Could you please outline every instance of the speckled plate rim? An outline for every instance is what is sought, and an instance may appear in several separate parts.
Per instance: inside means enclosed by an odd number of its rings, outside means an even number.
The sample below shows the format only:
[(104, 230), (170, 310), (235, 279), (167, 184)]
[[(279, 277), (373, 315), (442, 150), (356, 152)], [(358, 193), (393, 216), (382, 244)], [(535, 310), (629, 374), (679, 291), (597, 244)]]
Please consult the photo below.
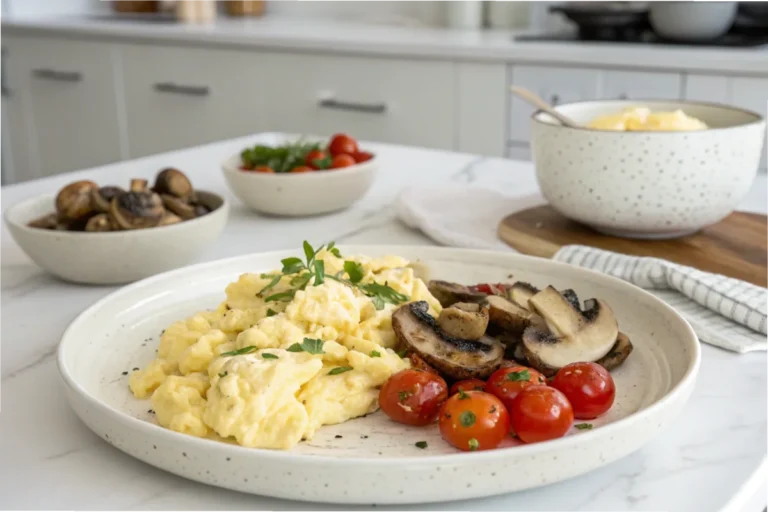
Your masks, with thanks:
[(587, 269), (532, 256), (484, 250), (446, 248), (426, 246), (348, 246), (340, 245), (340, 250), (355, 254), (378, 253), (384, 252), (393, 254), (418, 252), (422, 259), (439, 258), (460, 262), (478, 258), (505, 258), (512, 266), (517, 261), (526, 261), (566, 270), (589, 280), (604, 281), (623, 288), (630, 294), (640, 294), (677, 319), (689, 334), (679, 342), (686, 344), (690, 355), (687, 369), (682, 377), (664, 396), (640, 411), (591, 431), (546, 442), (486, 451), (411, 457), (353, 457), (314, 455), (245, 447), (181, 434), (130, 416), (105, 404), (87, 392), (76, 380), (67, 367), (65, 361), (68, 339), (91, 314), (103, 304), (121, 295), (193, 272), (198, 272), (255, 257), (279, 259), (293, 255), (295, 251), (285, 250), (245, 255), (192, 265), (153, 276), (124, 287), (101, 299), (81, 313), (64, 332), (57, 351), (57, 364), (61, 375), (67, 386), (94, 407), (140, 433), (156, 435), (163, 439), (183, 441), (193, 447), (210, 448), (214, 446), (226, 453), (248, 456), (265, 461), (271, 460), (284, 462), (299, 459), (302, 464), (317, 465), (339, 464), (385, 466), (402, 465), (404, 461), (419, 466), (454, 462), (477, 463), (502, 457), (512, 449), (521, 457), (569, 447), (587, 440), (615, 435), (630, 423), (656, 414), (694, 384), (700, 366), (701, 352), (699, 341), (690, 324), (671, 307), (650, 293), (622, 280)]

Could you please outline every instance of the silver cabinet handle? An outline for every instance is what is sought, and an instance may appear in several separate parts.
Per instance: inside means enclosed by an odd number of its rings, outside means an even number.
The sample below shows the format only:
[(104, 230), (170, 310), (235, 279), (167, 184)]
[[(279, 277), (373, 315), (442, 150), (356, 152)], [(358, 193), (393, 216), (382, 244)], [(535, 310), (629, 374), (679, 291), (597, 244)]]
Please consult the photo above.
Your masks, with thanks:
[(339, 101), (334, 99), (323, 99), (318, 102), (319, 107), (323, 108), (369, 113), (382, 114), (387, 111), (387, 105), (384, 103), (371, 104)]
[(83, 79), (82, 73), (75, 71), (62, 71), (46, 68), (32, 69), (32, 75), (36, 78), (47, 80), (65, 82), (79, 82)]
[(618, 97), (618, 99), (622, 100), (626, 100), (628, 99), (628, 95), (625, 93), (621, 93)]
[(206, 96), (210, 94), (210, 88), (207, 86), (198, 86), (177, 84), (172, 82), (162, 82), (154, 84), (154, 88), (157, 92), (166, 93), (172, 93), (193, 96)]

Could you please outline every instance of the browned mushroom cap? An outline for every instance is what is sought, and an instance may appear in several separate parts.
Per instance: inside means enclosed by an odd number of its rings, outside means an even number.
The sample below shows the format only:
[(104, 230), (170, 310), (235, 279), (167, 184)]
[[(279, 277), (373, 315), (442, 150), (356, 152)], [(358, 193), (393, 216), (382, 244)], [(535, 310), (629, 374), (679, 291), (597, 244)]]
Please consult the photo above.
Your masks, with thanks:
[(161, 196), (162, 202), (165, 208), (178, 216), (183, 220), (188, 220), (193, 218), (196, 216), (195, 211), (195, 207), (174, 196), (163, 194)]
[(452, 306), (443, 309), (440, 313), (438, 319), (438, 324), (443, 331), (449, 335), (458, 338), (470, 340), (476, 340), (480, 338), (485, 334), (489, 319), (488, 306), (471, 303), (457, 303)]
[(543, 325), (543, 321), (539, 316), (516, 303), (501, 296), (487, 296), (486, 300), (490, 307), (489, 314), (491, 323), (506, 331), (521, 334), (529, 325)]
[(44, 229), (56, 229), (59, 223), (58, 214), (56, 213), (51, 213), (33, 220), (27, 223), (29, 227)]
[(608, 354), (595, 362), (610, 371), (621, 365), (633, 351), (633, 346), (629, 338), (624, 333), (619, 332), (616, 342), (613, 346)]
[(139, 229), (153, 227), (157, 226), (162, 220), (166, 212), (163, 206), (161, 198), (156, 194), (152, 192), (144, 191), (138, 192), (133, 191), (120, 194), (113, 199), (110, 208), (110, 214), (121, 229)]
[(135, 178), (130, 180), (130, 191), (135, 192), (141, 192), (147, 190), (148, 180), (144, 179)]
[(108, 186), (104, 187), (91, 189), (91, 198), (93, 209), (98, 212), (103, 213), (108, 213), (112, 199), (119, 194), (125, 192), (122, 188), (114, 186)]
[(61, 218), (74, 220), (83, 218), (91, 214), (93, 210), (90, 193), (92, 189), (98, 188), (97, 184), (89, 180), (84, 180), (71, 183), (60, 190), (56, 197), (55, 204), (56, 210)]
[(194, 191), (191, 183), (185, 174), (177, 169), (173, 168), (166, 168), (159, 172), (155, 180), (154, 191), (159, 194), (165, 194), (184, 199), (190, 199), (193, 195)]
[(534, 295), (539, 292), (539, 289), (526, 282), (518, 281), (511, 286), (508, 291), (510, 299), (524, 308), (529, 310), (531, 309), (528, 304), (528, 300)]
[(181, 218), (175, 214), (167, 211), (158, 225), (159, 226), (163, 226), (170, 225), (182, 222)]
[(444, 307), (448, 307), (458, 302), (473, 303), (480, 302), (486, 298), (486, 294), (473, 291), (468, 287), (460, 284), (439, 280), (431, 280), (428, 284), (428, 288), (430, 292), (440, 303)]
[(87, 223), (85, 227), (85, 231), (92, 232), (107, 232), (113, 230), (113, 221), (107, 213), (100, 213), (90, 218)]

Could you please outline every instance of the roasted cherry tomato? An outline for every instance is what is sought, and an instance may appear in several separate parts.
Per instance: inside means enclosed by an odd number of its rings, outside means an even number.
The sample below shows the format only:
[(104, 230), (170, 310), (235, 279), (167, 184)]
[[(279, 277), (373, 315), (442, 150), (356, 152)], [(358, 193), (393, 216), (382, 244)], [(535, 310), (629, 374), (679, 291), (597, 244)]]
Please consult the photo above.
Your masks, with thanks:
[(510, 419), (509, 414), (500, 400), (494, 396), (481, 391), (460, 391), (446, 401), (440, 411), (439, 424), (440, 433), (444, 440), (460, 450), (469, 451), (492, 449), (497, 447), (508, 434), (510, 430)]
[(358, 152), (352, 153), (352, 155), (356, 163), (361, 163), (369, 160), (372, 159), (374, 155), (372, 153), (363, 151), (356, 151)]
[(573, 423), (574, 418), (572, 406), (564, 394), (554, 388), (543, 385), (534, 385), (524, 388), (515, 398), (509, 411), (511, 418), (512, 429), (523, 442), (530, 443), (544, 441), (561, 437), (565, 435)]
[(479, 379), (473, 378), (455, 382), (450, 388), (449, 397), (457, 393), (461, 390), (465, 392), (472, 391), (484, 391), (487, 383)]
[(423, 426), (434, 422), (439, 413), (442, 403), (446, 400), (448, 387), (445, 381), (437, 374), (426, 371), (414, 369), (407, 369), (392, 375), (382, 387), (379, 394), (379, 405), (382, 411), (394, 421), (410, 425)]
[(352, 156), (348, 154), (338, 154), (333, 157), (331, 165), (333, 169), (346, 167), (354, 165), (356, 163)]
[(590, 362), (578, 362), (567, 365), (559, 370), (550, 385), (562, 392), (568, 399), (572, 405), (575, 418), (580, 419), (593, 419), (603, 414), (611, 408), (615, 398), (615, 384), (608, 370), (598, 364)]
[(305, 164), (313, 169), (318, 169), (323, 168), (318, 165), (319, 161), (324, 161), (328, 156), (326, 152), (319, 150), (312, 150), (306, 155), (305, 160)]
[(266, 166), (257, 166), (251, 169), (243, 169), (251, 172), (272, 173), (276, 173), (275, 172), (271, 167)]
[(348, 135), (344, 134), (335, 134), (331, 139), (328, 150), (333, 157), (340, 154), (345, 154), (352, 155), (358, 151), (357, 141)]
[(294, 167), (290, 172), (292, 173), (296, 173), (311, 172), (314, 170), (310, 167), (305, 165), (301, 166)]
[(472, 286), (468, 287), (472, 290), (490, 295), (499, 295), (506, 296), (507, 292), (506, 290), (506, 286), (502, 283), (493, 284), (489, 283), (482, 283), (477, 285)]
[(502, 368), (493, 373), (487, 381), (485, 391), (492, 394), (501, 400), (509, 410), (514, 399), (526, 386), (540, 384), (546, 384), (546, 378), (540, 373), (534, 369), (519, 365), (515, 365)]

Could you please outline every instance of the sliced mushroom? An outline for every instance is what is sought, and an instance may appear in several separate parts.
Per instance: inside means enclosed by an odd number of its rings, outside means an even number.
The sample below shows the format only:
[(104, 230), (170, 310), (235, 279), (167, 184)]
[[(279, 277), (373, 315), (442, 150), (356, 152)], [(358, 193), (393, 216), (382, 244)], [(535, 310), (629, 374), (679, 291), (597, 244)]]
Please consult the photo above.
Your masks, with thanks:
[(540, 317), (516, 303), (504, 298), (500, 296), (487, 296), (486, 300), (489, 306), (489, 315), (491, 323), (506, 331), (514, 333), (522, 333), (529, 325), (544, 325)]
[(528, 304), (528, 300), (534, 295), (540, 291), (540, 290), (529, 283), (520, 281), (513, 284), (509, 289), (509, 296), (511, 300), (520, 305), (520, 306), (529, 310), (531, 309)]
[(100, 213), (90, 218), (87, 223), (85, 227), (85, 231), (92, 232), (105, 232), (113, 230), (113, 221), (107, 213)]
[(155, 180), (154, 191), (159, 194), (165, 194), (186, 200), (193, 197), (194, 191), (192, 184), (184, 173), (174, 168), (166, 168), (159, 172)]
[(574, 290), (570, 289), (567, 289), (560, 292), (563, 297), (575, 308), (579, 310), (581, 309), (581, 305), (578, 296)]
[(596, 361), (599, 364), (610, 371), (616, 368), (622, 364), (632, 352), (633, 346), (629, 338), (623, 333), (619, 332), (618, 336), (615, 343), (607, 355)]
[(55, 202), (56, 211), (61, 218), (74, 220), (83, 218), (89, 216), (93, 211), (90, 192), (93, 188), (98, 188), (97, 184), (89, 180), (84, 180), (71, 183), (60, 190), (56, 197)]
[(424, 300), (400, 306), (392, 316), (392, 325), (395, 333), (401, 344), (418, 355), (443, 375), (451, 379), (459, 380), (469, 378), (486, 378), (498, 368), (503, 358), (504, 348), (497, 340), (484, 336), (478, 340), (469, 340), (457, 338), (446, 334), (439, 326), (434, 318), (428, 314), (428, 304)]
[(157, 226), (161, 221), (166, 213), (162, 201), (158, 195), (152, 192), (146, 191), (131, 191), (120, 194), (113, 199), (110, 208), (110, 214), (121, 229), (139, 229), (153, 227)]
[(533, 309), (544, 319), (548, 330), (533, 326), (526, 329), (523, 335), (523, 344), (526, 358), (531, 365), (546, 375), (552, 375), (560, 368), (573, 362), (595, 362), (610, 352), (618, 336), (618, 326), (613, 312), (605, 302), (599, 299), (591, 299), (585, 302), (586, 310), (583, 312), (576, 308), (555, 289), (550, 286), (532, 297), (529, 302)]
[(478, 340), (485, 334), (489, 319), (488, 306), (474, 303), (457, 303), (452, 306), (443, 309), (440, 313), (438, 319), (438, 324), (443, 331), (447, 334), (454, 337), (470, 340)]
[(185, 221), (196, 217), (195, 207), (174, 196), (163, 194), (161, 196), (162, 202), (166, 209), (177, 215)]
[(195, 204), (194, 209), (194, 213), (196, 217), (200, 217), (210, 213), (211, 210), (206, 206), (198, 203), (199, 204)]
[(147, 191), (148, 180), (142, 179), (135, 178), (130, 180), (130, 192), (140, 192)]
[(52, 230), (56, 229), (59, 224), (59, 219), (57, 213), (51, 213), (28, 222), (29, 227), (44, 229), (48, 229)]
[(159, 226), (163, 226), (170, 225), (182, 222), (181, 218), (175, 214), (170, 212), (166, 212), (158, 225)]
[(473, 303), (481, 302), (487, 295), (479, 292), (473, 291), (468, 287), (460, 284), (437, 280), (431, 280), (428, 284), (428, 288), (430, 292), (440, 303), (444, 307), (448, 307), (458, 302)]
[(91, 198), (93, 209), (98, 212), (103, 213), (108, 213), (112, 199), (124, 191), (122, 188), (114, 186), (107, 186), (105, 187), (91, 189)]

